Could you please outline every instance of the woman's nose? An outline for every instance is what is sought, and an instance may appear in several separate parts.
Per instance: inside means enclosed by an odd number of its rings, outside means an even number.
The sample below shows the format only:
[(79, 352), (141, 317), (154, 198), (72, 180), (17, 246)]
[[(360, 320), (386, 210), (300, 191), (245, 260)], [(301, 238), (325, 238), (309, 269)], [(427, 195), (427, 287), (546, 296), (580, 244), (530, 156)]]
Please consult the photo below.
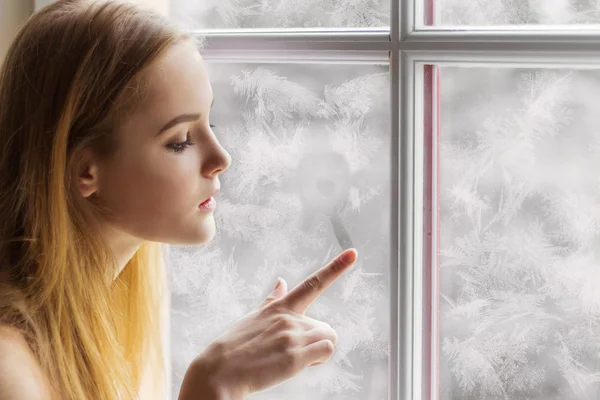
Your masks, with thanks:
[(203, 175), (210, 177), (214, 177), (214, 176), (223, 172), (228, 169), (231, 164), (232, 160), (231, 156), (215, 139), (215, 145), (206, 160), (203, 164)]

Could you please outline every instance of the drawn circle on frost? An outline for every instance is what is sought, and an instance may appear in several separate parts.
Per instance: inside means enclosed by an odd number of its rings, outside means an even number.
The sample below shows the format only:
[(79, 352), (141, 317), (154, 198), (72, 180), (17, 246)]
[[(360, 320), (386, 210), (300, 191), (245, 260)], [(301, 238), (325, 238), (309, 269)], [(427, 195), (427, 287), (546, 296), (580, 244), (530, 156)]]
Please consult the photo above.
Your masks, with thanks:
[(350, 186), (350, 170), (345, 156), (335, 151), (323, 151), (306, 154), (300, 159), (297, 169), (297, 175), (299, 186), (299, 194), (304, 205), (313, 210), (322, 212), (328, 215), (335, 211), (335, 207), (344, 199), (347, 198)]

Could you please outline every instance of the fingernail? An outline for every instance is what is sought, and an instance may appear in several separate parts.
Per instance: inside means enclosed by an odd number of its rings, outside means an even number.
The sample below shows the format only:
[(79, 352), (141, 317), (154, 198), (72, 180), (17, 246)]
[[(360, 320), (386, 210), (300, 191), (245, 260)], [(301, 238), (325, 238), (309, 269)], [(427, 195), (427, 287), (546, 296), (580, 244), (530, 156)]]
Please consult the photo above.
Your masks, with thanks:
[(278, 289), (281, 285), (282, 281), (281, 283), (281, 278), (278, 278), (277, 285), (276, 283), (275, 289)]
[(347, 252), (343, 255), (342, 260), (343, 261), (347, 263), (351, 262), (355, 260), (356, 252), (353, 248), (352, 250), (354, 251), (348, 252)]

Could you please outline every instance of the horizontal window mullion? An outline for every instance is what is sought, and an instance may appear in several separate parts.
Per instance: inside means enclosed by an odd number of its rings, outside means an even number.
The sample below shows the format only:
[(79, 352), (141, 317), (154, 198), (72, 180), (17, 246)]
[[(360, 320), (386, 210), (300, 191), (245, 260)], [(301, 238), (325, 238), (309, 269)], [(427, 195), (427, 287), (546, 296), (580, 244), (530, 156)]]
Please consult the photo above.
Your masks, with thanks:
[(389, 51), (364, 51), (342, 50), (296, 50), (292, 51), (287, 49), (273, 50), (251, 50), (211, 49), (202, 49), (202, 55), (205, 60), (212, 62), (219, 62), (232, 63), (239, 62), (262, 63), (326, 64), (387, 64), (389, 61)]
[(273, 29), (218, 29), (198, 30), (191, 32), (195, 35), (210, 38), (225, 40), (258, 40), (263, 42), (268, 41), (284, 41), (288, 42), (301, 41), (299, 42), (307, 41), (318, 42), (323, 41), (327, 42), (332, 41), (336, 42), (385, 41), (389, 41), (390, 28), (355, 28), (349, 29), (329, 28), (323, 28), (283, 29), (271, 28)]
[(589, 52), (585, 51), (541, 51), (535, 52), (528, 50), (520, 50), (498, 51), (494, 50), (480, 51), (459, 51), (446, 49), (433, 51), (423, 50), (412, 50), (402, 51), (412, 63), (432, 64), (449, 66), (453, 65), (460, 66), (507, 68), (560, 68), (583, 69), (595, 69), (600, 68), (600, 51)]
[[(532, 53), (586, 53), (593, 57), (600, 53), (600, 36), (564, 32), (551, 34), (528, 33), (523, 31), (490, 32), (476, 31), (426, 31), (415, 31), (397, 43), (397, 48), (402, 51), (489, 53), (517, 52)], [(236, 54), (243, 58), (261, 51), (267, 53), (282, 52), (298, 52), (297, 55), (324, 52), (345, 52), (365, 55), (389, 53), (396, 46), (391, 42), (389, 32), (385, 31), (377, 32), (369, 31), (361, 34), (355, 32), (348, 34), (323, 34), (307, 35), (305, 31), (300, 34), (272, 34), (263, 32), (246, 36), (242, 33), (196, 33), (197, 37), (204, 42), (204, 51), (209, 55), (220, 56), (229, 53), (235, 58)]]
[(316, 31), (308, 32), (304, 30), (284, 32), (274, 31), (214, 31), (196, 32), (197, 38), (202, 41), (202, 52), (205, 59), (213, 61), (234, 62), (263, 62), (267, 63), (280, 62), (311, 63), (315, 62), (370, 63), (388, 62), (390, 52), (392, 47), (388, 30), (375, 31), (371, 30), (355, 31)]
[(409, 42), (400, 42), (399, 46), (399, 50), (404, 51), (441, 52), (457, 52), (477, 54), (486, 53), (492, 54), (513, 53), (520, 53), (524, 55), (528, 53), (553, 54), (586, 54), (590, 57), (596, 57), (600, 52), (600, 43), (584, 42), (567, 42), (563, 43), (557, 42), (527, 42), (459, 41), (413, 41)]
[(495, 29), (469, 29), (461, 26), (461, 28), (443, 29), (435, 28), (414, 31), (402, 39), (399, 45), (401, 50), (445, 51), (443, 50), (476, 52), (487, 51), (499, 52), (506, 51), (544, 52), (598, 52), (600, 48), (600, 31), (591, 29), (563, 29), (551, 30), (530, 28), (532, 29), (503, 27), (503, 30)]
[(448, 35), (465, 35), (473, 37), (496, 36), (516, 36), (520, 37), (527, 36), (541, 39), (559, 36), (567, 38), (578, 38), (588, 40), (596, 40), (600, 39), (600, 25), (596, 24), (546, 25), (535, 25), (488, 25), (484, 26), (466, 25), (449, 25), (427, 26), (422, 25), (414, 28), (411, 34), (417, 37), (423, 36)]
[(195, 36), (203, 42), (203, 50), (207, 56), (230, 53), (232, 57), (237, 55), (244, 58), (258, 52), (268, 53), (275, 52), (304, 54), (324, 52), (344, 52), (362, 54), (388, 54), (392, 49), (389, 30), (375, 31), (371, 30), (357, 31), (318, 31), (310, 32), (304, 31), (272, 31), (234, 31), (205, 31), (195, 32)]

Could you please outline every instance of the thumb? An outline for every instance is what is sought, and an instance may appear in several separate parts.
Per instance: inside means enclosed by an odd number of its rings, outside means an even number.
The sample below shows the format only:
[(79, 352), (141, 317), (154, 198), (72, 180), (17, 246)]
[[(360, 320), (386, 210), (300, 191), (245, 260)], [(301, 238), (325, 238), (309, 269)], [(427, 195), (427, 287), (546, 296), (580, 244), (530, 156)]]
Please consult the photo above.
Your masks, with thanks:
[(282, 278), (278, 278), (276, 285), (272, 291), (269, 295), (257, 308), (261, 308), (270, 303), (284, 296), (287, 292), (287, 285), (286, 281)]
[(278, 278), (277, 282), (272, 292), (268, 298), (278, 299), (287, 293), (287, 285), (286, 281), (282, 278)]

